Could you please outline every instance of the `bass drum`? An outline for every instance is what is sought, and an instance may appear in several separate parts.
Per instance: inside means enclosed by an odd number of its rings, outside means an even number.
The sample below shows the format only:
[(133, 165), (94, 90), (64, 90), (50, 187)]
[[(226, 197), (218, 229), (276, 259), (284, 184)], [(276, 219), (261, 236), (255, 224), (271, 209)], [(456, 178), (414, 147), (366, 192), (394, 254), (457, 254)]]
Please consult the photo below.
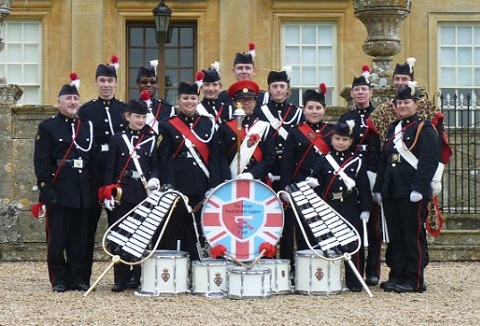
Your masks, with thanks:
[(276, 245), (280, 238), (283, 228), (283, 208), (280, 200), (272, 189), (258, 180), (252, 180), (232, 179), (218, 186), (213, 191), (206, 199), (202, 211), (201, 225), (206, 239), (212, 248), (218, 245), (223, 245), (227, 250), (228, 254), (241, 261), (247, 261), (255, 259), (259, 254), (259, 246), (263, 243)]

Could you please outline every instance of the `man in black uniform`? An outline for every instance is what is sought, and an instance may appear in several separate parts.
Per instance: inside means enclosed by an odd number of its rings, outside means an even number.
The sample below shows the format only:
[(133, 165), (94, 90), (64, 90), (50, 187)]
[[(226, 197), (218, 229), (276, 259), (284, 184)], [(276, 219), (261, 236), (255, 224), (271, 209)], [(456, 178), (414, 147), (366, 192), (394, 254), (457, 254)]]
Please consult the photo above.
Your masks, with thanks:
[[(371, 183), (371, 188), (373, 187), (375, 176), (377, 172), (380, 153), (380, 137), (374, 130), (367, 125), (367, 119), (374, 110), (370, 101), (372, 93), (368, 79), (365, 75), (358, 77), (354, 77), (351, 89), (351, 95), (355, 106), (351, 110), (340, 117), (338, 121), (344, 123), (349, 120), (353, 120), (355, 124), (353, 134), (352, 151), (361, 157)], [(366, 283), (371, 286), (378, 285), (380, 276), (382, 236), (380, 225), (380, 210), (379, 206), (374, 204), (369, 217), (366, 217), (368, 238), (368, 254), (366, 258), (365, 272), (366, 276)]]
[[(228, 119), (232, 118), (233, 109), (231, 104), (227, 104), (219, 99), (219, 95), (222, 87), (218, 70), (214, 69), (206, 69), (208, 70), (203, 70), (197, 73), (197, 81), (201, 84), (200, 88), (203, 94), (203, 98), (196, 108), (199, 114), (210, 116), (216, 122), (217, 126)], [(198, 77), (202, 78), (199, 81)]]
[(83, 275), (85, 267), (85, 254), (89, 213), (95, 202), (96, 193), (93, 192), (92, 179), (95, 153), (92, 124), (88, 120), (76, 117), (79, 106), (79, 95), (76, 86), (63, 85), (58, 95), (58, 105), (59, 113), (55, 116), (44, 121), (39, 125), (34, 148), (34, 164), (37, 183), (40, 190), (40, 201), (46, 205), (46, 211), (47, 261), (50, 281), (54, 292), (64, 292), (68, 289), (86, 291), (89, 287), (84, 281)]
[(390, 253), (387, 257), (390, 269), (389, 280), (383, 283), (384, 291), (409, 292), (422, 292), (426, 290), (424, 282), (424, 269), (428, 263), (428, 254), (425, 225), (428, 201), (432, 196), (431, 182), (438, 165), (440, 155), (439, 147), (434, 145), (438, 142), (436, 131), (430, 120), (423, 120), (417, 113), (419, 94), (415, 87), (399, 86), (395, 99), (396, 107), (400, 120), (393, 123), (387, 131), (385, 138), (376, 182), (373, 190), (376, 201), (383, 204), (390, 240), (388, 247)]
[[(140, 95), (140, 99), (144, 101), (147, 105), (148, 110), (147, 117), (147, 123), (158, 136), (158, 124), (159, 122), (175, 115), (175, 111), (174, 106), (162, 99), (155, 98), (158, 82), (155, 69), (154, 67), (144, 67), (142, 66), (138, 68), (136, 81), (138, 90)], [(148, 94), (148, 97), (145, 95)]]
[[(117, 75), (115, 67), (112, 65), (99, 64), (96, 69), (95, 82), (99, 92), (99, 97), (88, 102), (81, 106), (78, 113), (79, 117), (90, 120), (94, 127), (93, 136), (95, 143), (95, 150), (97, 154), (96, 174), (99, 178), (95, 182), (93, 186), (96, 194), (104, 182), (103, 178), (105, 173), (105, 162), (106, 156), (109, 146), (109, 141), (112, 135), (125, 129), (125, 124), (123, 115), (125, 110), (126, 104), (115, 98), (114, 91), (117, 86)], [(101, 204), (97, 202), (93, 207), (91, 213), (88, 218), (89, 222), (88, 227), (86, 266), (84, 273), (84, 283), (89, 285), (92, 271), (93, 255), (95, 244), (95, 235), (98, 223), (102, 210)]]
[(267, 78), (269, 100), (267, 104), (255, 108), (256, 114), (260, 119), (269, 123), (272, 129), (272, 135), (275, 145), (276, 158), (272, 169), (269, 174), (268, 183), (276, 192), (282, 189), (279, 182), (280, 178), (280, 166), (286, 138), (291, 128), (297, 125), (304, 120), (301, 108), (287, 101), (290, 91), (290, 79), (287, 71), (282, 70), (278, 72), (274, 71), (270, 71)]

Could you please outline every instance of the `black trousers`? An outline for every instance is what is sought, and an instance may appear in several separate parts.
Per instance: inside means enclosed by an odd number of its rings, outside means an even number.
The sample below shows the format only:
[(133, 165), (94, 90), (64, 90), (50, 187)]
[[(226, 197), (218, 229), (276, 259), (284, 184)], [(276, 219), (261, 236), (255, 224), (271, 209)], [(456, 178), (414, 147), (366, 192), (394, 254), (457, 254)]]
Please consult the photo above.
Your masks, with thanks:
[(387, 248), (386, 261), (391, 270), (388, 278), (403, 283), (407, 283), (412, 286), (418, 291), (422, 289), (424, 282), (424, 269), (428, 263), (428, 254), (425, 225), (427, 213), (427, 209), (428, 201), (422, 200), (416, 203), (411, 202), (408, 198), (384, 198), (383, 203), (390, 241)]
[(47, 205), (46, 229), (47, 245), (47, 261), (50, 281), (53, 286), (60, 284), (68, 286), (74, 286), (83, 282), (83, 273), (85, 265), (85, 251), (86, 245), (88, 209), (81, 209), (59, 206)]
[(383, 239), (382, 234), (381, 223), (380, 208), (378, 205), (374, 204), (373, 208), (370, 213), (370, 217), (367, 226), (368, 239), (369, 245), (367, 251), (366, 263), (365, 270), (366, 277), (374, 276), (380, 278), (381, 260), (381, 255), (382, 243)]
[(94, 251), (95, 247), (95, 240), (98, 223), (102, 212), (102, 206), (97, 202), (94, 207), (90, 209), (88, 216), (88, 222), (86, 240), (86, 246), (85, 267), (83, 273), (83, 282), (89, 285), (90, 283), (92, 272)]

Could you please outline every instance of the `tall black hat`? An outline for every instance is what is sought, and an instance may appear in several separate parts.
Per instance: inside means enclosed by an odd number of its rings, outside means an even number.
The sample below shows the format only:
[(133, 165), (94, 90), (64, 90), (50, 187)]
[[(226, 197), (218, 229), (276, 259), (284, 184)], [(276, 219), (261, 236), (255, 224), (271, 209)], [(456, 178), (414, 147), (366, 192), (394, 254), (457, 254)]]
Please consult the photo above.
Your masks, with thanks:
[(393, 75), (399, 74), (402, 75), (409, 75), (412, 81), (414, 80), (414, 76), (413, 65), (411, 68), (410, 65), (408, 63), (402, 64), (397, 63), (394, 70)]
[(199, 93), (198, 85), (194, 83), (179, 82), (178, 93), (178, 95), (186, 94), (193, 95), (198, 95)]
[(203, 80), (204, 84), (205, 82), (209, 83), (216, 82), (220, 80), (220, 76), (217, 70), (213, 69), (208, 69), (206, 70), (202, 70), (203, 74), (204, 72)]
[(156, 73), (154, 68), (152, 67), (146, 67), (140, 66), (137, 71), (137, 77), (136, 82), (138, 83), (142, 77), (155, 77), (156, 79)]
[(290, 83), (290, 79), (289, 76), (286, 71), (280, 71), (278, 72), (274, 71), (270, 71), (267, 78), (267, 84), (269, 85), (274, 82), (285, 82), (288, 84)]
[(397, 100), (401, 100), (410, 99), (417, 100), (421, 97), (419, 95), (418, 88), (413, 84), (409, 85), (411, 86), (407, 86), (401, 85), (398, 87), (395, 99)]
[(361, 77), (354, 77), (353, 82), (352, 80), (352, 85), (351, 87), (352, 89), (357, 86), (361, 86), (364, 85), (370, 87), (369, 81), (363, 76), (359, 76)]
[(65, 95), (75, 95), (79, 96), (79, 94), (76, 86), (74, 85), (65, 84), (64, 86), (63, 84), (59, 92), (58, 97)]
[(303, 106), (305, 106), (308, 101), (313, 101), (321, 103), (325, 108), (326, 106), (325, 95), (327, 92), (327, 88), (325, 84), (321, 83), (319, 86), (320, 92), (318, 92), (314, 90), (306, 90), (304, 94), (303, 95)]
[(126, 108), (126, 112), (137, 113), (137, 114), (146, 115), (148, 111), (148, 109), (146, 104), (144, 101), (136, 100), (130, 100)]
[(354, 121), (350, 119), (351, 123), (346, 123), (340, 122), (336, 124), (333, 130), (333, 133), (337, 135), (353, 138), (353, 129)]
[(99, 64), (97, 67), (95, 77), (96, 78), (100, 77), (98, 76), (112, 77), (117, 78), (117, 73), (115, 67), (111, 65)]

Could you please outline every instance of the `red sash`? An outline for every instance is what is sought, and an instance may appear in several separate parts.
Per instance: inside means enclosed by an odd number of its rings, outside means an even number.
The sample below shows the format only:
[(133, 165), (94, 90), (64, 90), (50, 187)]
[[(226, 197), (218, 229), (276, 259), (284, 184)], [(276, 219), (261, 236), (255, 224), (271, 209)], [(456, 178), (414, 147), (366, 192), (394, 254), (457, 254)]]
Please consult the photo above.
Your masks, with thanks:
[[(209, 153), (209, 149), (207, 145), (199, 140), (197, 138), (193, 133), (189, 127), (179, 118), (176, 116), (168, 120), (170, 124), (178, 130), (184, 137), (189, 139), (194, 145), (197, 150), (205, 163), (208, 163)], [(196, 118), (200, 120), (200, 117)]]
[[(252, 155), (258, 163), (259, 162), (263, 159), (263, 154), (259, 146), (257, 146), (254, 151)], [(236, 135), (237, 132), (237, 126), (236, 121), (237, 120), (233, 119), (229, 121), (227, 121), (227, 124)], [(240, 141), (243, 142), (246, 136), (246, 132), (244, 128), (242, 128), (241, 133), (241, 137)], [(234, 147), (228, 151), (230, 152), (235, 146)], [(259, 136), (262, 137), (262, 135)]]
[(319, 149), (322, 153), (323, 154), (330, 152), (330, 148), (328, 144), (321, 138), (321, 134), (320, 133), (316, 133), (308, 124), (304, 123), (298, 126), (298, 128), (305, 137), (310, 141), (312, 145)]
[(223, 102), (219, 109), (214, 119), (215, 122), (217, 122), (220, 118), (224, 108), (224, 105)]

